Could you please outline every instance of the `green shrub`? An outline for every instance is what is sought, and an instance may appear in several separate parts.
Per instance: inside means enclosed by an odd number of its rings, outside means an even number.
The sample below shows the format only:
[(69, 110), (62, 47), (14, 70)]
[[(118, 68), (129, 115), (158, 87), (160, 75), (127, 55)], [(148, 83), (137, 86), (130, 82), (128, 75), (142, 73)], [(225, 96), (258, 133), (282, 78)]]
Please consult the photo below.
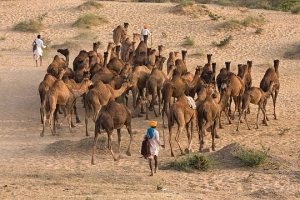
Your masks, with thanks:
[(195, 154), (190, 156), (189, 156), (179, 161), (180, 160), (174, 160), (162, 168), (165, 169), (171, 169), (179, 171), (191, 172), (193, 170), (197, 170), (206, 171), (211, 168), (212, 162), (212, 161), (207, 158), (203, 155), (199, 155)]
[(295, 14), (299, 14), (300, 10), (300, 3), (295, 5), (291, 8), (291, 13)]
[(242, 21), (242, 25), (246, 27), (259, 27), (265, 23), (265, 21), (264, 17), (258, 17), (248, 16)]
[(242, 24), (239, 20), (233, 19), (229, 19), (231, 20), (226, 20), (226, 21), (219, 25), (219, 29), (223, 29), (230, 30), (238, 29), (238, 30), (242, 28)]
[(259, 151), (255, 150), (247, 149), (238, 144), (237, 143), (234, 150), (232, 153), (234, 156), (242, 160), (245, 165), (247, 166), (254, 167), (263, 164), (267, 160), (269, 152), (270, 149), (267, 149), (262, 146), (263, 150), (264, 151)]
[(195, 3), (200, 4), (208, 4), (212, 3), (212, 0), (195, 0)]
[(186, 36), (185, 39), (185, 41), (183, 43), (184, 46), (193, 46), (195, 42), (194, 41), (190, 36)]
[(29, 19), (31, 20), (25, 21), (20, 22), (13, 27), (13, 30), (17, 31), (26, 32), (30, 32), (34, 33), (39, 32), (42, 30), (43, 30), (44, 27), (41, 22), (38, 21), (33, 19)]
[(77, 20), (76, 21), (73, 25), (73, 26), (81, 28), (90, 28), (94, 26), (100, 25), (104, 23), (108, 23), (108, 20), (102, 17), (98, 16), (94, 14), (86, 14), (82, 16)]

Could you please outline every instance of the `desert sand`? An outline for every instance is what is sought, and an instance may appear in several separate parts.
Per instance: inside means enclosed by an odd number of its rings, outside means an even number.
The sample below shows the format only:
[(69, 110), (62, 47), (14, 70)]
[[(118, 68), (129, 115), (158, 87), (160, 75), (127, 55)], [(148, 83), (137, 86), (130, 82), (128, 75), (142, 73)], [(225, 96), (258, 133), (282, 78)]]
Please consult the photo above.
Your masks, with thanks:
[[(266, 21), (261, 34), (255, 34), (255, 28), (250, 27), (239, 30), (217, 30), (217, 26), (222, 23), (224, 19), (212, 20), (206, 15), (195, 17), (175, 14), (171, 12), (177, 4), (161, 3), (100, 2), (104, 7), (98, 10), (82, 11), (76, 8), (85, 1), (77, 0), (53, 1), (33, 0), (1, 0), (0, 5), (0, 75), (1, 114), (0, 119), (0, 199), (201, 199), (205, 200), (212, 199), (300, 199), (300, 128), (299, 124), (300, 114), (300, 104), (298, 96), (300, 70), (299, 65), (300, 55), (297, 49), (300, 43), (300, 16), (285, 12), (226, 7), (214, 5), (205, 5), (209, 11), (226, 18), (242, 19), (248, 16), (263, 16)], [(278, 120), (273, 119), (272, 99), (268, 101), (267, 112), (269, 119), (269, 126), (260, 125), (259, 129), (255, 129), (257, 106), (251, 105), (252, 112), (248, 115), (251, 130), (247, 129), (245, 123), (241, 124), (240, 131), (236, 132), (236, 119), (231, 125), (222, 117), (224, 129), (217, 129), (221, 138), (216, 139), (216, 152), (203, 152), (207, 156), (212, 156), (218, 164), (214, 165), (209, 171), (196, 171), (189, 173), (172, 170), (161, 170), (163, 165), (175, 159), (170, 156), (170, 148), (167, 140), (169, 132), (165, 128), (166, 148), (159, 153), (159, 172), (150, 178), (148, 164), (140, 155), (140, 144), (148, 121), (144, 118), (136, 118), (132, 120), (134, 140), (130, 157), (125, 154), (129, 139), (126, 129), (122, 129), (122, 143), (119, 161), (114, 161), (105, 148), (106, 134), (101, 135), (96, 156), (96, 165), (91, 165), (91, 153), (93, 138), (94, 124), (90, 118), (89, 125), (90, 137), (85, 137), (84, 109), (79, 99), (78, 104), (79, 115), (82, 122), (76, 125), (73, 134), (69, 132), (66, 121), (58, 132), (60, 136), (52, 136), (48, 126), (45, 132), (45, 137), (40, 137), (42, 126), (39, 113), (40, 102), (37, 87), (44, 77), (47, 68), (56, 54), (56, 48), (50, 48), (56, 45), (64, 45), (67, 41), (78, 45), (71, 49), (71, 64), (81, 49), (92, 50), (92, 42), (101, 41), (102, 45), (98, 52), (104, 52), (108, 42), (112, 41), (112, 29), (124, 22), (129, 22), (129, 35), (139, 32), (143, 24), (148, 23), (152, 32), (151, 47), (155, 48), (162, 43), (165, 47), (164, 57), (171, 51), (187, 50), (187, 66), (190, 71), (194, 71), (195, 67), (206, 63), (206, 54), (213, 54), (212, 61), (217, 63), (217, 71), (224, 66), (226, 61), (230, 61), (233, 72), (237, 73), (237, 64), (253, 60), (252, 72), (253, 86), (259, 87), (259, 83), (268, 67), (273, 67), (273, 60), (280, 59), (280, 90), (276, 105)], [(22, 21), (36, 18), (46, 14), (42, 22), (46, 28), (40, 33), (47, 46), (44, 54), (42, 67), (35, 67), (31, 44), (38, 33), (17, 32), (12, 30), (13, 26)], [(270, 148), (270, 162), (275, 163), (270, 167), (259, 167), (253, 168), (242, 166), (230, 154), (233, 143), (238, 143), (248, 148), (259, 150), (263, 147)], [(71, 27), (78, 17), (90, 11), (108, 19), (109, 23), (86, 30)], [(226, 48), (215, 47), (212, 43), (220, 41), (230, 35), (234, 38)], [(194, 46), (186, 47), (181, 46), (186, 36), (193, 38), (195, 42)], [(200, 145), (195, 131), (192, 148), (197, 152)], [(161, 118), (155, 118), (152, 112), (149, 117), (159, 122), (158, 130), (162, 133)], [(184, 147), (187, 143), (186, 135), (184, 131), (180, 138)], [(211, 139), (205, 136), (205, 148), (209, 148)], [(113, 147), (116, 151), (117, 138), (114, 131), (113, 140)], [(176, 155), (180, 154), (178, 147), (174, 143)], [(157, 190), (158, 185), (162, 186), (164, 190)], [(81, 39), (82, 32), (88, 35)]]

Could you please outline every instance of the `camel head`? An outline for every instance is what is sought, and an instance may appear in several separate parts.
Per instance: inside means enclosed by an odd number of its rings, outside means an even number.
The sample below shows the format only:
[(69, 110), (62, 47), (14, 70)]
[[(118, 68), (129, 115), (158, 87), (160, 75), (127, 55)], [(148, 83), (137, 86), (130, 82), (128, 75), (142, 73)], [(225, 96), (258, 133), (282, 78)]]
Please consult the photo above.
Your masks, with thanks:
[(127, 79), (124, 79), (124, 84), (123, 82), (122, 86), (126, 86), (127, 88), (128, 89), (134, 86), (134, 82), (129, 80), (130, 79), (125, 78)]
[(67, 57), (71, 54), (70, 53), (68, 49), (58, 49), (57, 52), (60, 53), (66, 57)]
[(109, 42), (107, 48), (109, 50), (114, 49), (116, 46), (117, 45), (113, 42)]
[(101, 43), (99, 40), (98, 42), (94, 42), (93, 45), (93, 51), (97, 52), (98, 48), (100, 47)]
[(125, 22), (124, 23), (124, 28), (128, 29), (127, 28), (129, 27), (129, 23)]

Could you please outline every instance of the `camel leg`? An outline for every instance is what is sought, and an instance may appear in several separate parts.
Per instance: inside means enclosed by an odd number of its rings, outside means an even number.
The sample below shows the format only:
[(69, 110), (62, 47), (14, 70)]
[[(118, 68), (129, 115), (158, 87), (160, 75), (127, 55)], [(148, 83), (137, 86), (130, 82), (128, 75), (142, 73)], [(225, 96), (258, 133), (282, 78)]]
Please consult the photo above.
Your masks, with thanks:
[(95, 131), (94, 142), (93, 142), (92, 157), (91, 164), (94, 165), (95, 165), (94, 159), (94, 155), (96, 150), (98, 138), (99, 137), (99, 133)]
[(93, 121), (95, 122), (96, 121), (100, 111), (102, 107), (100, 104), (95, 105), (93, 106), (94, 108), (94, 112)]
[(238, 132), (239, 131), (239, 127), (242, 115), (243, 115), (244, 109), (243, 109), (240, 114), (239, 117), (236, 131)]
[(43, 118), (42, 121), (43, 125), (43, 129), (41, 133), (40, 134), (41, 137), (44, 137), (44, 134), (46, 122), (47, 118), (46, 120), (47, 117), (46, 114), (43, 114)]
[(122, 152), (120, 151), (121, 145), (121, 129), (117, 129), (118, 141), (118, 153)]
[(131, 156), (131, 144), (133, 139), (132, 134), (132, 129), (130, 124), (128, 125), (127, 126), (127, 130), (129, 134), (130, 138), (130, 140), (127, 151), (126, 150), (126, 155), (129, 156)]
[(78, 116), (76, 104), (76, 101), (74, 104), (73, 110), (74, 108), (74, 113), (76, 117), (76, 123), (81, 123), (81, 121)]
[(113, 154), (112, 145), (112, 132), (114, 131), (109, 130), (105, 130), (107, 131), (108, 139), (108, 149), (113, 157), (114, 161), (115, 161), (119, 160), (116, 158), (114, 152)]
[(273, 101), (274, 113), (274, 119), (277, 119), (276, 110), (276, 102), (278, 94), (278, 92), (280, 91), (276, 90), (274, 96), (272, 96)]
[(192, 137), (192, 131), (189, 130), (189, 123), (186, 123), (185, 128), (186, 126), (186, 130), (188, 141), (188, 146), (185, 150), (186, 153), (190, 153), (191, 151)]
[[(268, 99), (266, 98), (263, 103), (263, 106), (266, 111), (267, 101)], [(269, 121), (267, 114), (266, 116), (266, 120)], [(271, 93), (271, 95), (272, 95), (272, 94)]]
[(215, 144), (214, 140), (216, 131), (216, 125), (217, 127), (216, 121), (218, 120), (214, 120), (213, 125), (211, 127), (212, 131), (211, 129), (212, 143), (212, 151), (215, 151)]
[(178, 145), (182, 155), (184, 155), (184, 152), (180, 144), (179, 139), (180, 134), (182, 131), (184, 127), (185, 126), (179, 125), (178, 124), (178, 129), (175, 137), (175, 141), (176, 141)]
[(268, 125), (268, 123), (266, 119), (266, 111), (263, 106), (262, 103), (259, 103), (259, 109), (261, 109), (263, 114), (263, 122), (267, 127)]
[(258, 120), (259, 118), (260, 106), (258, 106), (257, 118), (256, 123), (256, 129), (260, 128), (259, 127)]
[(175, 155), (173, 151), (172, 144), (172, 133), (173, 135), (172, 125), (170, 124), (168, 124), (169, 130), (169, 141), (171, 153), (171, 157), (175, 157)]
[(160, 104), (161, 100), (161, 93), (162, 92), (158, 91), (158, 107), (159, 105), (158, 115), (161, 115), (161, 102)]

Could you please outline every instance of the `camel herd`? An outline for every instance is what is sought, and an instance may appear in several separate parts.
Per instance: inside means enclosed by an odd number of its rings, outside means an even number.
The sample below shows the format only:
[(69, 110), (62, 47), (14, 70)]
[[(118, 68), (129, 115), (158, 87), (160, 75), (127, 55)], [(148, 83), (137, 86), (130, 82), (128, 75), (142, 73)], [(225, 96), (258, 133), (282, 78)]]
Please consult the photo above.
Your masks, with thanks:
[[(162, 53), (164, 49), (163, 45), (159, 45), (157, 50), (149, 48), (147, 44), (147, 35), (143, 41), (139, 41), (139, 34), (133, 34), (132, 41), (128, 35), (128, 22), (113, 29), (113, 42), (108, 43), (106, 51), (102, 54), (98, 52), (100, 42), (93, 43), (93, 49), (89, 51), (81, 50), (73, 61), (73, 67), (68, 66), (70, 53), (68, 49), (60, 49), (56, 50), (65, 58), (56, 55), (47, 69), (47, 73), (38, 88), (41, 102), (40, 112), (43, 128), (40, 135), (44, 137), (45, 127), (47, 119), (52, 135), (56, 135), (56, 128), (67, 118), (70, 133), (75, 126), (72, 122), (72, 114), (76, 114), (76, 122), (80, 122), (76, 108), (76, 101), (80, 96), (84, 105), (85, 115), (86, 136), (89, 136), (88, 129), (88, 121), (92, 112), (92, 119), (95, 124), (95, 132), (92, 155), (92, 164), (94, 164), (94, 155), (100, 130), (106, 130), (108, 137), (108, 149), (116, 161), (118, 159), (112, 151), (111, 142), (113, 129), (117, 129), (118, 135), (118, 144), (120, 150), (121, 136), (120, 130), (125, 125), (130, 136), (130, 141), (126, 155), (130, 155), (130, 148), (132, 140), (132, 133), (131, 120), (135, 117), (141, 117), (146, 114), (145, 120), (149, 120), (149, 112), (153, 111), (156, 117), (161, 115), (164, 128), (166, 114), (169, 133), (169, 142), (172, 156), (176, 156), (173, 150), (172, 142), (174, 125), (178, 124), (175, 139), (182, 154), (190, 152), (195, 126), (198, 133), (200, 145), (198, 151), (203, 151), (204, 137), (207, 132), (211, 132), (212, 142), (212, 150), (215, 151), (214, 139), (219, 137), (217, 133), (217, 126), (222, 129), (221, 118), (221, 113), (224, 112), (230, 125), (238, 113), (237, 131), (239, 130), (240, 122), (244, 119), (249, 130), (247, 116), (250, 112), (250, 104), (258, 105), (256, 128), (259, 128), (259, 114), (261, 109), (263, 116), (263, 123), (267, 125), (266, 105), (269, 95), (273, 99), (274, 116), (276, 120), (276, 101), (280, 86), (279, 81), (279, 60), (274, 60), (274, 67), (270, 67), (266, 72), (260, 83), (260, 87), (253, 87), (251, 74), (252, 62), (247, 60), (247, 64), (239, 64), (237, 75), (230, 70), (230, 62), (225, 62), (225, 67), (220, 69), (219, 73), (216, 72), (216, 63), (212, 63), (212, 54), (207, 54), (207, 62), (202, 66), (197, 66), (195, 71), (188, 71), (186, 64), (187, 51), (177, 52), (169, 52), (169, 58), (164, 57)], [(189, 146), (184, 150), (181, 146), (179, 137), (185, 126)], [(132, 110), (128, 107), (128, 100), (131, 92)], [(62, 120), (58, 122), (61, 111), (64, 115)], [(234, 110), (231, 110), (232, 100), (234, 104)], [(167, 73), (163, 72), (165, 67)]]

